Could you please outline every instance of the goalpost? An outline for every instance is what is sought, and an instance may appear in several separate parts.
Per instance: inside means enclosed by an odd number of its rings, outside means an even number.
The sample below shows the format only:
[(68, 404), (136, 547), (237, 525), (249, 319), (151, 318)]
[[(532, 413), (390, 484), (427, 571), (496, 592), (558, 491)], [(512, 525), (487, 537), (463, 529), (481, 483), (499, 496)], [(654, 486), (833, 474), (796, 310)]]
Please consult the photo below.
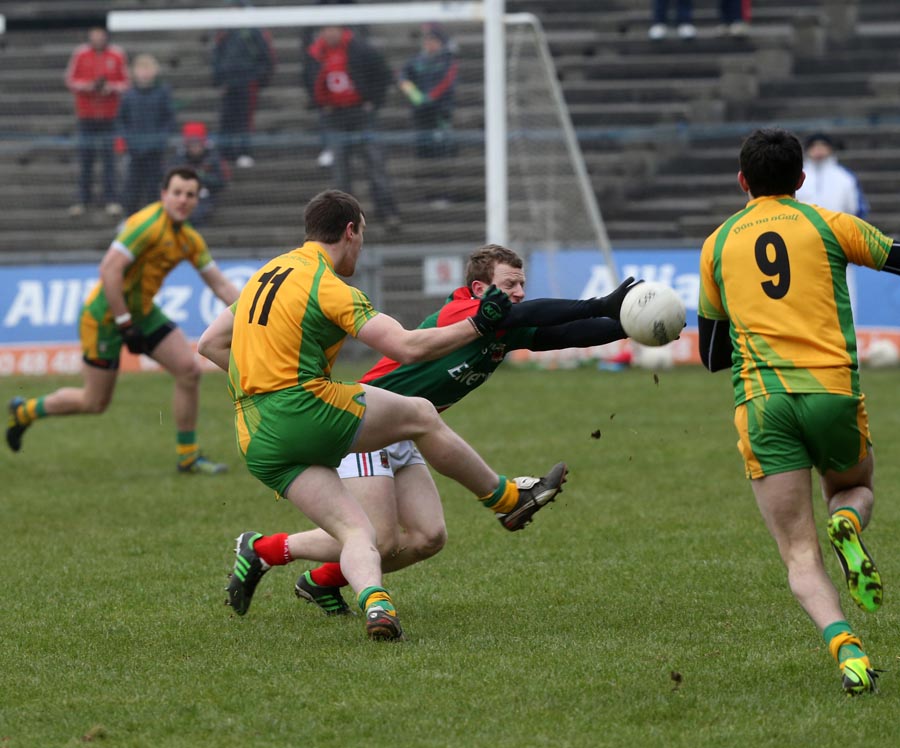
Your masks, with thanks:
[[(470, 81), (461, 74), (457, 96), (456, 120), (451, 134), (461, 154), (481, 152), (483, 189), (484, 240), (509, 245), (526, 255), (534, 251), (546, 252), (551, 273), (556, 252), (562, 249), (598, 249), (613, 281), (618, 279), (610, 243), (577, 137), (561, 89), (547, 40), (538, 18), (528, 13), (504, 14), (504, 0), (477, 2), (414, 2), (316, 6), (290, 6), (127, 11), (110, 11), (106, 17), (108, 30), (140, 40), (144, 34), (178, 35), (227, 29), (256, 28), (273, 30), (315, 28), (332, 25), (366, 29), (369, 36), (408, 43), (422, 23), (443, 23), (451, 37), (458, 36), (467, 54), (460, 54), (461, 71), (476, 66), (480, 54), (484, 77)], [(415, 162), (394, 157), (414, 150), (412, 133), (400, 102), (378, 132), (391, 152), (388, 165), (396, 184), (404, 184), (415, 197), (430, 192), (453, 199), (476, 189), (462, 177), (469, 160), (448, 161), (454, 179), (435, 176), (417, 166), (393, 165)], [(397, 70), (404, 60), (394, 56), (389, 62)], [(380, 49), (390, 55), (395, 47), (385, 42)]]

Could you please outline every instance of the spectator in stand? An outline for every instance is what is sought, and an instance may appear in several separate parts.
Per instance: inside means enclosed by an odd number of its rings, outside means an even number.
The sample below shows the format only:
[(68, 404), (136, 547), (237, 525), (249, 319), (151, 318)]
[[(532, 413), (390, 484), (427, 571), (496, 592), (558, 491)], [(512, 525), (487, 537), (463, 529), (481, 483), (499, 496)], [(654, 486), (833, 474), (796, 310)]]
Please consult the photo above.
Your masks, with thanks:
[[(325, 129), (320, 110), (318, 118), (318, 123), (322, 141), (322, 149), (317, 159), (319, 167), (328, 168), (334, 164), (334, 153), (329, 149), (325, 134)], [(308, 49), (322, 29), (314, 26), (304, 26), (301, 31), (301, 58), (305, 60), (308, 58)], [(317, 5), (356, 5), (356, 0), (315, 0)], [(353, 29), (356, 36), (360, 38), (367, 38), (369, 33), (369, 27), (362, 25), (354, 25)], [(310, 98), (310, 105), (315, 108), (315, 102)], [(306, 65), (303, 65), (303, 73), (305, 76)]]
[(452, 155), (453, 147), (451, 132), (454, 108), (458, 65), (454, 46), (450, 41), (446, 32), (440, 24), (432, 23), (423, 25), (421, 50), (406, 61), (398, 77), (398, 85), (411, 103), (413, 124), (417, 134), (417, 155), (425, 158)]
[(159, 63), (153, 55), (143, 54), (135, 57), (132, 68), (133, 87), (126, 92), (122, 99), (118, 115), (117, 134), (121, 137), (128, 156), (128, 167), (123, 204), (126, 214), (130, 215), (145, 205), (158, 199), (169, 138), (176, 130), (175, 112), (170, 87), (159, 79)]
[[(696, 28), (693, 23), (693, 5), (692, 0), (675, 0), (676, 12), (676, 32), (679, 38), (685, 40), (692, 40), (696, 35)], [(654, 20), (648, 32), (649, 39), (656, 41), (664, 39), (668, 33), (668, 21), (670, 4), (669, 0), (654, 0)]]
[(182, 141), (176, 152), (171, 168), (181, 165), (187, 166), (194, 170), (199, 177), (200, 185), (198, 205), (191, 217), (191, 223), (195, 226), (200, 226), (208, 222), (214, 210), (216, 195), (226, 186), (231, 174), (229, 167), (214, 144), (209, 140), (207, 127), (203, 122), (192, 121), (184, 124), (182, 131)]
[(720, 0), (720, 12), (721, 24), (718, 30), (721, 35), (730, 35), (736, 37), (745, 36), (748, 30), (747, 25), (749, 21), (751, 0)]
[[(233, 29), (219, 33), (215, 39), (213, 53), (213, 83), (222, 88), (219, 135), (219, 143), (225, 158), (233, 162), (240, 168), (250, 168), (255, 163), (251, 153), (251, 136), (260, 90), (270, 83), (274, 71), (275, 57), (269, 34), (258, 29)], [(232, 0), (231, 4), (249, 7), (250, 3), (245, 0)]]
[(352, 185), (351, 156), (358, 148), (365, 161), (378, 220), (391, 230), (399, 229), (400, 221), (385, 165), (384, 155), (376, 131), (377, 116), (393, 80), (393, 75), (383, 56), (365, 40), (346, 27), (330, 26), (323, 28), (307, 50), (304, 68), (304, 81), (311, 100), (319, 110), (327, 148), (333, 155), (333, 181), (336, 188), (349, 192)]
[(114, 145), (116, 121), (121, 97), (130, 85), (126, 53), (118, 46), (110, 43), (108, 33), (104, 27), (94, 27), (88, 30), (88, 42), (77, 47), (71, 56), (66, 70), (65, 79), (67, 87), (74, 95), (80, 165), (79, 202), (69, 208), (69, 214), (74, 217), (83, 215), (92, 202), (93, 169), (95, 157), (100, 155), (103, 169), (103, 194), (106, 212), (112, 216), (122, 215), (122, 207), (117, 201)]
[(822, 132), (816, 132), (805, 139), (805, 154), (803, 166), (805, 181), (796, 193), (796, 199), (802, 202), (813, 204), (831, 210), (848, 213), (865, 220), (869, 213), (869, 206), (855, 174), (839, 163), (835, 152), (837, 145), (832, 137)]

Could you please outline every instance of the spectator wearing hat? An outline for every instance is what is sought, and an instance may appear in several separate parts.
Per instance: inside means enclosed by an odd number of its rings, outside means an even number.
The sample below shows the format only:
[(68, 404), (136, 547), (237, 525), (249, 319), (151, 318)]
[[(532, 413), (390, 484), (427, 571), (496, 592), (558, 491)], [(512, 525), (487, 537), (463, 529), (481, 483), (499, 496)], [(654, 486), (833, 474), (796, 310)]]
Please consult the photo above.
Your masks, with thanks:
[(398, 76), (398, 85), (410, 102), (413, 125), (416, 132), (416, 152), (421, 157), (441, 157), (453, 154), (453, 148), (451, 128), (454, 109), (458, 64), (455, 48), (441, 24), (432, 23), (423, 25), (421, 50), (406, 61)]
[(807, 136), (804, 145), (805, 151), (803, 168), (806, 179), (796, 193), (796, 199), (802, 202), (810, 203), (831, 210), (845, 212), (866, 220), (869, 213), (869, 205), (854, 173), (839, 163), (836, 153), (838, 145), (832, 137), (822, 131)]
[(199, 121), (185, 122), (182, 128), (182, 139), (170, 167), (189, 166), (198, 174), (200, 185), (198, 205), (191, 217), (192, 225), (199, 226), (206, 224), (213, 213), (217, 194), (226, 187), (231, 175), (230, 168), (213, 142), (209, 138), (207, 126)]
[(126, 214), (130, 215), (145, 205), (159, 199), (169, 137), (175, 134), (177, 125), (170, 86), (159, 79), (160, 66), (156, 58), (148, 53), (135, 56), (132, 68), (133, 85), (122, 98), (117, 119), (117, 133), (127, 154), (128, 164), (123, 203)]

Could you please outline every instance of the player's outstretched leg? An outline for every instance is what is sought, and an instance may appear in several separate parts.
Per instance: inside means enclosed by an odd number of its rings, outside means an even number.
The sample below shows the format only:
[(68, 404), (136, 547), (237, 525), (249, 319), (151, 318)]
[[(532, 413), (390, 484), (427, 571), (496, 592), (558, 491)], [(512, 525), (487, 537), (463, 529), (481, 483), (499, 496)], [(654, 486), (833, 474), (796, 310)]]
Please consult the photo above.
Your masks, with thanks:
[(315, 584), (310, 575), (310, 571), (306, 571), (300, 576), (295, 585), (295, 593), (298, 598), (303, 599), (318, 606), (327, 616), (352, 615), (353, 612), (342, 596), (339, 587), (328, 587)]
[(528, 477), (516, 477), (515, 483), (519, 490), (519, 498), (512, 510), (504, 514), (499, 514), (498, 519), (505, 528), (510, 531), (520, 530), (530, 523), (535, 513), (555, 499), (558, 494), (562, 492), (562, 485), (566, 482), (567, 472), (567, 465), (561, 462), (556, 464), (546, 475), (540, 478)]
[(228, 597), (226, 603), (239, 615), (244, 615), (249, 608), (256, 588), (263, 575), (271, 568), (253, 549), (253, 544), (263, 534), (251, 531), (241, 533), (236, 540), (236, 561), (227, 588)]
[(31, 423), (31, 421), (24, 421), (19, 414), (20, 407), (25, 404), (25, 400), (21, 397), (15, 397), (10, 400), (8, 405), (9, 413), (6, 434), (6, 440), (8, 445), (13, 452), (18, 452), (21, 448), (22, 437), (25, 431)]
[(883, 589), (880, 575), (871, 557), (862, 542), (857, 528), (853, 521), (844, 514), (836, 513), (829, 518), (827, 528), (830, 540), (843, 570), (851, 597), (858, 606), (865, 611), (874, 612), (880, 607), (883, 597)]

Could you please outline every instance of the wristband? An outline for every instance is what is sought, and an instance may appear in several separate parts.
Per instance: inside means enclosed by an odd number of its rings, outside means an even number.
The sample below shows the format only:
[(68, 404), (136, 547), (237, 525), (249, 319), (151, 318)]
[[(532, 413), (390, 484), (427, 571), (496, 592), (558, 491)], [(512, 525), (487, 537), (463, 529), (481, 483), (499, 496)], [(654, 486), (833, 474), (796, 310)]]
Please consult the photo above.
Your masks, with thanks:
[(128, 312), (114, 317), (114, 321), (117, 326), (121, 326), (130, 323), (132, 320), (132, 315)]
[(484, 335), (479, 329), (474, 317), (471, 316), (466, 318), (480, 338)]

